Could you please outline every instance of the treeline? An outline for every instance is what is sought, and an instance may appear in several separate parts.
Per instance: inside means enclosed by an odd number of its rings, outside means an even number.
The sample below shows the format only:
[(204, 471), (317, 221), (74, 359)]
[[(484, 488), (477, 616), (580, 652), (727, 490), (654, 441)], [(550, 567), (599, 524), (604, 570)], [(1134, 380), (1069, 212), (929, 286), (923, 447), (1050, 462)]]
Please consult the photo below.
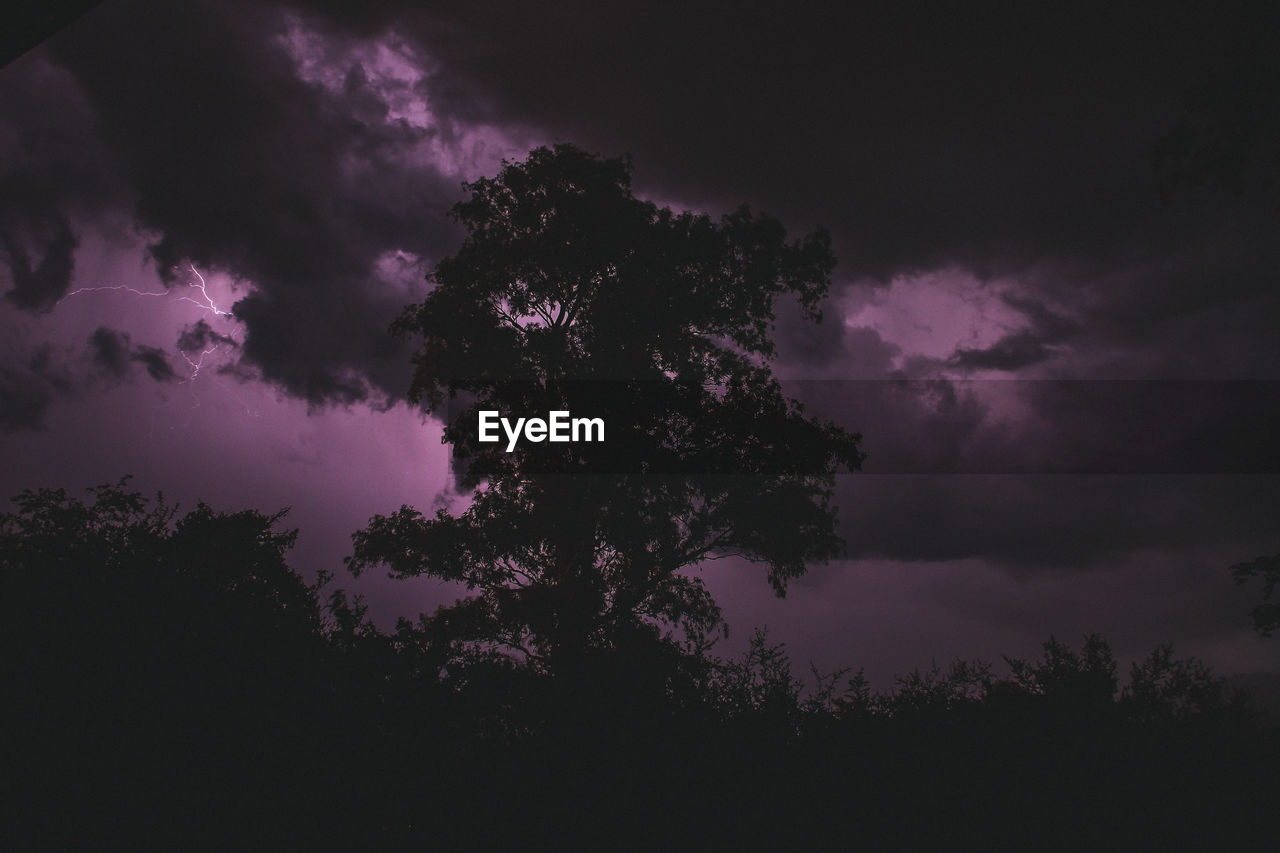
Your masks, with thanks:
[(1089, 636), (1078, 650), (1050, 638), (1037, 661), (1008, 660), (1000, 678), (988, 662), (964, 662), (907, 675), (888, 692), (874, 692), (859, 672), (798, 676), (784, 649), (758, 633), (744, 657), (725, 661), (702, 646), (642, 632), (557, 670), (493, 649), (453, 645), (431, 616), (383, 632), (326, 577), (308, 585), (285, 561), (295, 534), (278, 530), (283, 514), (223, 513), (202, 505), (183, 516), (122, 484), (98, 487), (87, 503), (56, 489), (26, 492), (0, 521), (6, 700), (3, 849), (665, 849), (945, 848), (1018, 849), (1217, 848), (1250, 845), (1277, 801), (1275, 733), (1209, 669), (1162, 646), (1122, 678), (1106, 641)]

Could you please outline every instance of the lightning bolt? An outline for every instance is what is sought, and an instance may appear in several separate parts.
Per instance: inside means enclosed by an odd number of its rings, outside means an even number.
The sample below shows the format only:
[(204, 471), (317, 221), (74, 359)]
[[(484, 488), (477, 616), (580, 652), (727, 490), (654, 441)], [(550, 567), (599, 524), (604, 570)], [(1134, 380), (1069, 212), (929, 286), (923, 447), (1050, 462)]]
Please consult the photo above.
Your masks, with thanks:
[[(100, 292), (123, 292), (139, 298), (170, 297), (177, 301), (187, 302), (216, 317), (234, 317), (233, 312), (220, 308), (209, 293), (207, 280), (192, 263), (187, 268), (196, 280), (186, 282), (186, 291), (175, 295), (173, 290), (146, 291), (127, 285), (114, 285), (92, 286), (79, 288), (64, 295), (55, 305), (59, 305), (71, 298), (82, 294)], [(201, 402), (193, 386), (205, 365), (205, 359), (224, 347), (226, 340), (220, 340), (196, 355), (179, 349), (178, 353), (188, 365), (190, 372), (181, 383), (188, 386), (192, 402), (191, 411), (201, 406)], [(233, 329), (231, 334), (226, 336), (233, 344), (237, 344)], [(192, 419), (190, 412), (185, 423), (179, 426), (188, 426)], [(244, 406), (246, 411), (252, 413), (248, 406)]]
[[(187, 288), (199, 290), (203, 302), (187, 294), (176, 297), (177, 301), (188, 302), (217, 316), (231, 317), (233, 313), (218, 308), (208, 293), (206, 280), (192, 263), (188, 269), (198, 278), (198, 283), (187, 282)], [(165, 290), (156, 292), (139, 290), (127, 285), (114, 285), (112, 286), (98, 286), (82, 287), (68, 293), (56, 302), (54, 306), (59, 305), (74, 296), (85, 293), (111, 291), (123, 291), (139, 297), (162, 297), (170, 295), (171, 291)]]
[(193, 382), (197, 378), (202, 367), (205, 357), (218, 350), (221, 346), (220, 344), (207, 349), (200, 353), (198, 359), (194, 360), (185, 352), (179, 351), (182, 356), (191, 368), (191, 372), (185, 382)]
[(182, 383), (186, 385), (192, 402), (185, 420), (182, 424), (169, 426), (170, 430), (177, 429), (185, 429), (191, 425), (194, 415), (194, 411), (202, 405), (199, 395), (195, 392), (194, 383), (198, 377), (206, 357), (220, 348), (221, 344), (215, 344), (214, 346), (202, 351), (197, 359), (193, 359), (187, 352), (179, 350), (179, 353), (191, 368), (189, 375)]
[(199, 280), (198, 284), (187, 283), (189, 288), (195, 288), (199, 289), (205, 301), (204, 305), (192, 298), (184, 296), (179, 298), (180, 300), (187, 301), (209, 310), (216, 316), (231, 316), (231, 312), (220, 310), (215, 304), (207, 292), (205, 279), (193, 265), (190, 265), (190, 270)]
[(74, 296), (85, 293), (111, 291), (124, 291), (140, 297), (160, 297), (169, 295), (169, 291), (152, 292), (144, 291), (125, 285), (118, 285), (114, 286), (96, 286), (79, 288), (66, 294), (55, 303), (55, 307), (61, 304)]
[[(203, 302), (189, 296), (177, 296), (178, 301), (186, 301), (210, 312), (215, 316), (222, 317), (228, 317), (232, 316), (231, 312), (219, 309), (207, 291), (207, 283), (204, 277), (193, 264), (189, 264), (189, 270), (197, 278), (198, 283), (188, 282), (187, 287), (199, 290)], [(189, 385), (197, 379), (202, 368), (206, 357), (220, 349), (223, 343), (219, 342), (201, 352), (197, 359), (193, 359), (187, 352), (178, 350), (191, 369), (191, 373), (184, 382)], [(192, 396), (196, 406), (201, 405), (198, 398), (192, 390)]]

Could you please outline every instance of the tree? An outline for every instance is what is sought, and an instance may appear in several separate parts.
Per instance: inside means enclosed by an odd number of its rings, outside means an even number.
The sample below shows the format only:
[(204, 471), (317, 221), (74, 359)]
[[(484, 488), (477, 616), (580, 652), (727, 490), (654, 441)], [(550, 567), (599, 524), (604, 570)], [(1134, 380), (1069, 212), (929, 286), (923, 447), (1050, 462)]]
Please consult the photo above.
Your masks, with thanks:
[[(316, 586), (309, 586), (287, 564), (285, 555), (296, 539), (297, 531), (275, 531), (286, 511), (266, 515), (254, 510), (231, 513), (216, 512), (204, 503), (182, 517), (161, 498), (154, 505), (138, 492), (127, 491), (127, 477), (118, 483), (93, 487), (91, 504), (74, 498), (61, 489), (26, 490), (15, 499), (19, 511), (0, 514), (0, 572), (13, 598), (27, 603), (17, 616), (31, 620), (28, 630), (38, 630), (47, 621), (67, 622), (86, 633), (123, 631), (137, 641), (139, 623), (166, 620), (166, 627), (158, 633), (170, 644), (218, 625), (219, 637), (234, 638), (252, 624), (255, 631), (319, 637), (323, 626)], [(15, 630), (16, 618), (9, 619), (5, 630)]]
[[(594, 651), (611, 651), (611, 667), (630, 653), (650, 661), (656, 648), (699, 647), (724, 623), (701, 579), (681, 571), (702, 561), (733, 555), (762, 564), (777, 595), (813, 561), (826, 561), (840, 552), (831, 493), (835, 472), (861, 466), (860, 436), (804, 416), (801, 404), (785, 398), (771, 368), (774, 300), (792, 294), (815, 322), (835, 264), (828, 234), (821, 229), (792, 242), (779, 222), (743, 207), (720, 218), (657, 207), (632, 195), (630, 159), (603, 159), (568, 145), (533, 150), (525, 162), (506, 163), (498, 175), (463, 185), (472, 195), (453, 210), (468, 234), (457, 253), (439, 262), (429, 279), (435, 286), (424, 302), (407, 307), (392, 329), (419, 341), (410, 399), (443, 412), (461, 486), (474, 489), (471, 506), (457, 517), (441, 510), (429, 519), (408, 506), (354, 534), (353, 573), (384, 564), (394, 577), (424, 574), (465, 583), (472, 595), (422, 621), (424, 631), (453, 648), (517, 654), (536, 665), (564, 671)], [(603, 419), (608, 432), (603, 443), (481, 443), (476, 429), (481, 409), (513, 418), (565, 411)]]
[(1136, 662), (1131, 666), (1130, 682), (1122, 692), (1122, 701), (1126, 703), (1133, 717), (1146, 722), (1214, 718), (1234, 714), (1238, 716), (1245, 711), (1244, 698), (1238, 691), (1231, 690), (1225, 680), (1214, 676), (1211, 668), (1196, 658), (1176, 658), (1172, 647), (1166, 644), (1157, 647), (1140, 663)]
[(1280, 602), (1272, 600), (1276, 588), (1280, 581), (1280, 554), (1259, 557), (1252, 561), (1234, 564), (1230, 569), (1237, 584), (1245, 584), (1259, 577), (1262, 583), (1261, 602), (1251, 612), (1255, 628), (1264, 637), (1270, 637), (1280, 626)]
[(150, 502), (123, 482), (95, 487), (87, 502), (58, 489), (28, 490), (16, 498), (16, 510), (0, 513), (0, 577), (9, 605), (0, 624), (0, 639), (6, 651), (0, 673), (9, 695), (7, 735), (2, 745), (13, 812), (4, 822), (7, 842), (21, 849), (13, 834), (30, 831), (33, 846), (82, 847), (86, 839), (116, 839), (135, 831), (150, 844), (182, 845), (196, 835), (219, 846), (234, 846), (224, 834), (252, 825), (259, 841), (278, 828), (295, 840), (339, 809), (333, 781), (320, 781), (323, 762), (359, 760), (361, 752), (328, 743), (353, 723), (342, 684), (330, 663), (324, 613), (316, 591), (285, 562), (296, 532), (276, 530), (285, 513), (217, 512), (203, 504), (182, 515), (161, 500)]
[(1097, 634), (1090, 634), (1085, 637), (1082, 653), (1077, 653), (1068, 645), (1051, 636), (1042, 646), (1044, 654), (1042, 660), (1034, 664), (1022, 659), (1005, 658), (1012, 671), (1012, 683), (1029, 695), (1046, 697), (1076, 714), (1092, 709), (1106, 707), (1114, 701), (1118, 686), (1116, 661), (1108, 643)]

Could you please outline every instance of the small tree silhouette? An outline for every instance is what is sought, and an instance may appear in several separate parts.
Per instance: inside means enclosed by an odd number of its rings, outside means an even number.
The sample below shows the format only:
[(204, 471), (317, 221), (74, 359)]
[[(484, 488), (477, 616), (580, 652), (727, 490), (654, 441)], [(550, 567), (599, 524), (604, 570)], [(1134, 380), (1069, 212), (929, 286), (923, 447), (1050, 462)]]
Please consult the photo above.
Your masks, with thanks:
[[(464, 486), (476, 488), (471, 506), (458, 517), (441, 510), (429, 519), (408, 506), (354, 534), (353, 573), (384, 564), (394, 576), (429, 575), (462, 582), (474, 593), (422, 623), (434, 641), (459, 650), (517, 653), (540, 667), (562, 670), (583, 665), (594, 652), (611, 651), (610, 668), (629, 656), (653, 662), (655, 648), (703, 648), (723, 620), (703, 582), (680, 571), (707, 559), (733, 555), (764, 564), (777, 595), (813, 561), (833, 558), (840, 548), (829, 498), (835, 472), (861, 465), (860, 436), (804, 416), (800, 404), (785, 398), (770, 368), (774, 298), (791, 293), (815, 322), (835, 263), (825, 230), (789, 243), (781, 223), (743, 207), (719, 219), (657, 207), (632, 195), (628, 159), (602, 159), (568, 145), (534, 150), (525, 162), (507, 163), (497, 176), (465, 185), (472, 197), (454, 208), (468, 235), (459, 251), (437, 264), (427, 300), (407, 308), (393, 328), (420, 341), (410, 398), (447, 411), (446, 433)], [(605, 420), (604, 443), (485, 444), (477, 441), (477, 413), (493, 409), (512, 419), (560, 410)]]
[(1253, 561), (1234, 564), (1229, 568), (1238, 584), (1246, 584), (1258, 577), (1262, 583), (1261, 602), (1252, 610), (1251, 614), (1255, 628), (1263, 637), (1271, 637), (1276, 630), (1280, 628), (1280, 602), (1272, 600), (1277, 586), (1280, 582), (1280, 555), (1260, 556)]

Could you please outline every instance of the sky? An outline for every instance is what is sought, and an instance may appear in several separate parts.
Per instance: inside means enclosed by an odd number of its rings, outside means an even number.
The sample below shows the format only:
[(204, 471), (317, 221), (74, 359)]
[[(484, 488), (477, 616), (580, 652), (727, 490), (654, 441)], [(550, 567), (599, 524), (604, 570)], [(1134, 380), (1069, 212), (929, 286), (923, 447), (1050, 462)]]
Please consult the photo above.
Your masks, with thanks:
[(1280, 550), (1280, 291), (1280, 58), (1268, 41), (1280, 14), (1255, 3), (1196, 9), (1100, 4), (777, 4), (749, 13), (742, 3), (297, 2), (109, 0), (0, 69), (0, 479), (4, 498), (41, 485), (77, 490), (132, 474), (134, 487), (194, 507), (281, 509), (302, 532), (291, 562), (306, 575), (333, 570), (337, 584), (365, 595), (381, 625), (451, 602), (461, 590), (439, 582), (345, 575), (351, 534), (376, 513), (467, 506), (452, 485), (440, 424), (405, 405), (411, 345), (386, 333), (402, 306), (424, 298), (427, 274), (463, 237), (447, 213), (471, 181), (538, 146), (566, 141), (606, 156), (632, 155), (636, 194), (661, 204), (719, 215), (744, 203), (778, 217), (796, 235), (828, 227), (839, 262), (820, 326), (779, 304), (775, 372), (810, 411), (861, 432), (868, 457), (862, 472), (839, 477), (835, 497), (847, 554), (811, 570), (778, 600), (757, 567), (722, 561), (699, 568), (725, 609), (733, 650), (762, 625), (803, 665), (864, 668), (875, 684), (937, 660), (1034, 656), (1043, 640), (1102, 632), (1125, 662), (1164, 642), (1227, 673), (1280, 672), (1280, 645), (1254, 636), (1247, 616), (1259, 590), (1235, 587), (1227, 566)]

